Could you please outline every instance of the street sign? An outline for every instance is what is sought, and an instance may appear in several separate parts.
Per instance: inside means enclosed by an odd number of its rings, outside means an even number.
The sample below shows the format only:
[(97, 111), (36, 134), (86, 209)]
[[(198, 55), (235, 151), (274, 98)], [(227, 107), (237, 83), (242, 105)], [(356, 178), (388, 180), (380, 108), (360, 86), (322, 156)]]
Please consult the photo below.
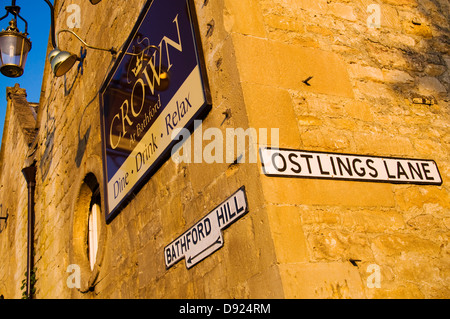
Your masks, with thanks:
[(262, 167), (264, 174), (268, 176), (345, 180), (357, 181), (372, 182), (380, 182), (400, 184), (442, 185), (442, 180), (437, 165), (433, 160), (369, 156), (347, 154), (316, 152), (296, 150), (272, 148), (261, 148), (260, 152)]
[(236, 192), (209, 213), (175, 240), (165, 247), (164, 254), (165, 264), (168, 269), (179, 261), (184, 258), (188, 269), (195, 265), (219, 249), (224, 245), (222, 230), (234, 223), (248, 212), (248, 207), (244, 186)]
[(194, 7), (191, 0), (148, 0), (145, 5), (138, 20), (123, 49), (100, 91), (103, 158), (105, 189), (106, 220), (108, 224), (126, 203), (129, 197), (140, 189), (145, 182), (164, 162), (170, 155), (172, 146), (179, 142), (179, 137), (174, 134), (180, 128), (191, 128), (194, 120), (204, 117), (210, 108), (210, 98), (200, 46)]

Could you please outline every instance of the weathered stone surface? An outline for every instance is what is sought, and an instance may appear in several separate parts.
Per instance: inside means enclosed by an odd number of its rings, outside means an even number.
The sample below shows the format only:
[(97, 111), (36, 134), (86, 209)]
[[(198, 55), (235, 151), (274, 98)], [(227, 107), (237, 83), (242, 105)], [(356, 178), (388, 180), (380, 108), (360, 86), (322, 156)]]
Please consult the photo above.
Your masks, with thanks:
[[(274, 85), (288, 89), (302, 90), (341, 96), (352, 97), (353, 94), (348, 77), (347, 71), (339, 57), (335, 54), (321, 50), (301, 47), (253, 37), (247, 37), (240, 35), (233, 35), (233, 39), (236, 49), (237, 61), (237, 65), (240, 72), (241, 81), (255, 83), (269, 86)], [(312, 77), (310, 86), (303, 83), (308, 77)], [(252, 47), (254, 51), (253, 54), (248, 54), (247, 47)], [(260, 61), (265, 61), (264, 69), (260, 67)], [(332, 77), (326, 76), (332, 72)]]
[[(414, 185), (271, 177), (264, 176), (258, 158), (256, 163), (175, 163), (168, 159), (110, 224), (101, 221), (100, 259), (92, 271), (89, 267), (87, 252), (87, 220), (90, 197), (84, 178), (91, 172), (98, 180), (101, 194), (104, 189), (98, 92), (113, 60), (105, 52), (89, 51), (83, 63), (83, 76), (73, 69), (64, 77), (54, 79), (46, 63), (40, 105), (21, 110), (14, 105), (26, 106), (25, 91), (17, 87), (8, 89), (8, 103), (0, 161), (0, 214), (9, 213), (7, 228), (0, 222), (0, 294), (8, 298), (20, 298), (26, 263), (27, 189), (21, 170), (30, 158), (37, 161), (36, 207), (36, 236), (37, 298), (448, 298), (450, 294), (450, 199), (448, 183), (450, 178), (449, 88), (448, 5), (446, 1), (386, 0), (330, 1), (284, 0), (194, 0), (213, 108), (205, 119), (199, 136), (211, 127), (223, 133), (229, 128), (278, 128), (280, 147), (317, 151), (436, 160), (443, 179), (442, 186)], [(198, 221), (241, 186), (245, 186), (249, 207), (248, 214), (223, 232), (224, 247), (188, 271), (183, 260), (169, 269), (164, 265), (164, 247)], [(87, 1), (80, 1), (82, 24), (76, 31), (88, 44), (119, 48), (127, 38), (146, 0), (107, 0), (93, 6)], [(67, 286), (67, 266), (80, 264), (83, 289), (72, 289)], [(65, 29), (70, 1), (56, 0), (56, 30)], [(70, 34), (60, 34), (65, 51), (78, 52), (81, 44)], [(377, 3), (380, 9), (380, 25), (370, 25), (368, 20), (374, 12), (367, 9)]]

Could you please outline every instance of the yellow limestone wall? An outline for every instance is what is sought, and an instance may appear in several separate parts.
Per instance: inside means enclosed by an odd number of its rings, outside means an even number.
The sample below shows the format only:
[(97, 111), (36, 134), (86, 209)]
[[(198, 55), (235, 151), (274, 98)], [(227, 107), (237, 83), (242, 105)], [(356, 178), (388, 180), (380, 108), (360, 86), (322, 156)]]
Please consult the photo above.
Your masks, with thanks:
[[(231, 32), (250, 127), (280, 127), (280, 147), (296, 149), (414, 158), (430, 158), (436, 160), (444, 180), (443, 186), (417, 186), (260, 177), (285, 298), (449, 298), (448, 245), (450, 201), (448, 188), (449, 122), (448, 104), (449, 72), (448, 20), (449, 4), (442, 1), (248, 1), (225, 1), (225, 28)], [(367, 9), (372, 4), (378, 4), (381, 11), (381, 26), (369, 29), (367, 24), (373, 11)], [(415, 102), (428, 98), (434, 102), (430, 105)], [(307, 86), (302, 82), (312, 76)]]
[(17, 85), (11, 88), (6, 88), (6, 114), (0, 156), (0, 217), (7, 217), (6, 221), (0, 219), (0, 297), (7, 298), (21, 298), (23, 290), (21, 290), (22, 282), (26, 277), (25, 275), (27, 262), (27, 204), (27, 184), (21, 170), (25, 167), (24, 163), (29, 151), (29, 146), (33, 139), (33, 134), (36, 123), (34, 118), (36, 114), (30, 106), (26, 99), (26, 90)]
[[(450, 283), (449, 237), (450, 233), (449, 158), (450, 137), (448, 92), (450, 77), (448, 2), (436, 0), (369, 1), (243, 0), (195, 0), (195, 4), (212, 100), (212, 109), (202, 124), (202, 129), (219, 128), (225, 136), (227, 128), (279, 128), (279, 147), (314, 151), (337, 152), (364, 155), (433, 159), (438, 165), (443, 181), (441, 186), (400, 185), (343, 181), (266, 177), (261, 170), (261, 163), (176, 163), (169, 159), (109, 225), (102, 221), (97, 265), (90, 271), (86, 251), (87, 208), (91, 193), (84, 180), (89, 173), (94, 174), (103, 192), (98, 91), (113, 62), (109, 54), (88, 50), (82, 76), (73, 69), (65, 77), (54, 78), (46, 64), (38, 121), (36, 208), (36, 298), (448, 298)], [(173, 240), (242, 186), (246, 188), (249, 213), (224, 231), (224, 247), (189, 270), (183, 260), (169, 269), (165, 269), (163, 249)], [(105, 47), (118, 47), (124, 43), (143, 5), (144, 0), (104, 0), (94, 7), (87, 1), (56, 0), (57, 29), (66, 28), (67, 5), (78, 4), (81, 9), (81, 27), (74, 30), (90, 44)], [(69, 288), (67, 267), (74, 264), (81, 267), (81, 288)], [(381, 25), (373, 28), (368, 26), (371, 4), (379, 4)], [(59, 39), (67, 51), (79, 52), (79, 42), (65, 33)], [(7, 281), (5, 297), (20, 298), (19, 282)], [(2, 243), (1, 260), (23, 248), (8, 248)], [(21, 277), (22, 269), (8, 270), (15, 278)], [(15, 237), (22, 238), (26, 233), (17, 225)]]

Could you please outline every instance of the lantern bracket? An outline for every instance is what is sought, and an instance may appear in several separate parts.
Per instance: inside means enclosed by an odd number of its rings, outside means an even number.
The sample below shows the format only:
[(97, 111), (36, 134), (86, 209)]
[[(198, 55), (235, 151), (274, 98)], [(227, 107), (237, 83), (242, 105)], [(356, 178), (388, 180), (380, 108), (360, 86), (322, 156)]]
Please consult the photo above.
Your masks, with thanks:
[[(10, 14), (11, 14), (14, 16), (14, 20), (16, 21), (18, 16), (25, 24), (25, 30), (24, 34), (27, 35), (28, 35), (28, 23), (20, 14), (20, 7), (15, 5), (15, 0), (13, 0), (11, 6), (6, 6), (5, 9), (7, 13), (2, 17), (1, 16), (0, 21), (4, 19)], [(19, 30), (15, 30), (13, 31), (17, 31)]]
[[(28, 23), (21, 15), (20, 17), (20, 12), (21, 8), (20, 7), (16, 5), (16, 0), (12, 0), (11, 2), (11, 6), (7, 6), (5, 7), (6, 13), (3, 17), (0, 18), (0, 22), (1, 21), (6, 18), (9, 14), (13, 15), (15, 19), (14, 20), (16, 21), (18, 16), (25, 24), (25, 30), (24, 34), (28, 36)], [(55, 26), (54, 6), (53, 5), (49, 0), (44, 0), (44, 2), (46, 2), (50, 9), (51, 19), (50, 17), (51, 27), (51, 40), (53, 48), (56, 48)]]
[(80, 56), (79, 61), (80, 61), (78, 65), (78, 69), (77, 69), (80, 74), (83, 75), (83, 62), (85, 58), (87, 53), (87, 49), (82, 47), (80, 49)]

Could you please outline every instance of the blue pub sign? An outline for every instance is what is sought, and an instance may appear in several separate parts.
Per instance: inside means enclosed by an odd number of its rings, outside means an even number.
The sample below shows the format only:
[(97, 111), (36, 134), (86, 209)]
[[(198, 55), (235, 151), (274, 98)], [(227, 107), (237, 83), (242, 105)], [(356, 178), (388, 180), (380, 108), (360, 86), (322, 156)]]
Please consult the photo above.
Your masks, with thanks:
[(189, 0), (149, 0), (144, 6), (136, 24), (100, 91), (103, 164), (104, 174), (105, 216), (108, 223), (117, 215), (133, 193), (137, 192), (156, 171), (169, 157), (173, 146), (179, 139), (176, 133), (182, 128), (191, 128), (194, 120), (204, 117), (210, 109), (210, 99), (201, 51), (193, 2)]

